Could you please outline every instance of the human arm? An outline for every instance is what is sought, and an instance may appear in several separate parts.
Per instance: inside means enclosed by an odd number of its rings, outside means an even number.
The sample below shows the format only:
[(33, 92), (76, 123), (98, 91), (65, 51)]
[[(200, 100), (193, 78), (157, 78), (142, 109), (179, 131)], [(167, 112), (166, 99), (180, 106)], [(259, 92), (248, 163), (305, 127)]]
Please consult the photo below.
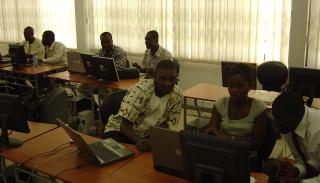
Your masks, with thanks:
[(120, 126), (120, 132), (126, 136), (130, 139), (136, 144), (138, 149), (141, 151), (150, 151), (151, 147), (150, 141), (148, 139), (144, 139), (137, 135), (133, 129), (133, 123), (128, 120), (124, 118), (123, 117)]
[(267, 111), (265, 110), (259, 114), (256, 118), (254, 122), (253, 129), (253, 137), (250, 144), (250, 148), (256, 150), (260, 150), (263, 145), (264, 141), (264, 139), (266, 131), (267, 113)]
[(212, 112), (210, 121), (209, 126), (206, 131), (207, 134), (209, 134), (222, 137), (226, 135), (224, 134), (220, 131), (220, 127), (221, 117), (220, 113), (217, 111), (216, 106), (214, 106)]

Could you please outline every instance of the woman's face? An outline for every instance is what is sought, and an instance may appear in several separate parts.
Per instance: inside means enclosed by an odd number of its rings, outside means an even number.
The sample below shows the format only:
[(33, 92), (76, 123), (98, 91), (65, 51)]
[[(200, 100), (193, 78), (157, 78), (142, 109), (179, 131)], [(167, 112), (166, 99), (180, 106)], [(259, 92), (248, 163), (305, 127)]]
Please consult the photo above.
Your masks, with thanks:
[(239, 74), (233, 74), (235, 75), (231, 75), (228, 79), (228, 90), (230, 95), (230, 99), (234, 101), (238, 101), (239, 102), (244, 100), (247, 98), (249, 90), (250, 90), (250, 86), (248, 82), (244, 77)]

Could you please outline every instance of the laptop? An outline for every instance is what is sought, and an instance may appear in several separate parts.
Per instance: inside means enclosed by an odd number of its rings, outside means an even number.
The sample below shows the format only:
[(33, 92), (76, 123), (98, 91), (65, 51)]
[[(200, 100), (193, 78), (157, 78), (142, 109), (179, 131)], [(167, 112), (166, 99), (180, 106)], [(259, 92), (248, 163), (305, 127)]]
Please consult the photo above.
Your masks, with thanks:
[(164, 128), (156, 127), (151, 127), (150, 130), (151, 134), (150, 138), (151, 142), (151, 152), (152, 150), (154, 168), (159, 171), (183, 178), (185, 177), (184, 169), (182, 161), (181, 152), (180, 137), (178, 132)]
[(94, 67), (94, 63), (93, 59), (94, 55), (86, 54), (82, 54), (81, 52), (80, 56), (84, 67), (86, 72), (87, 73), (89, 78), (98, 78), (97, 71), (96, 72), (96, 67)]
[(116, 82), (120, 80), (119, 77), (117, 69), (115, 65), (114, 60), (113, 58), (99, 57), (92, 57), (93, 61), (93, 67), (95, 67), (96, 74), (99, 81), (104, 82)]
[(68, 67), (68, 71), (72, 72), (81, 73), (85, 73), (86, 71), (79, 52), (67, 52)]
[(66, 132), (74, 142), (75, 144), (79, 150), (81, 152), (99, 166), (104, 166), (123, 159), (134, 155), (134, 153), (121, 144), (111, 138), (103, 140), (89, 144), (87, 144), (81, 136), (81, 135), (71, 128), (66, 125), (65, 123), (58, 119), (57, 120), (59, 124)]

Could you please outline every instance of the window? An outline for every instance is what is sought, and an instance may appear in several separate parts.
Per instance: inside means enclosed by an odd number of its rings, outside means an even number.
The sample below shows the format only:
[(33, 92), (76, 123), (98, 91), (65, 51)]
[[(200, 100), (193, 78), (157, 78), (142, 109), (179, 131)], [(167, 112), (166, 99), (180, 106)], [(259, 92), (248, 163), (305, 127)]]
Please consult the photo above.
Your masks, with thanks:
[(75, 17), (74, 0), (5, 0), (0, 0), (0, 42), (20, 42), (24, 39), (23, 35), (23, 31), (26, 26), (32, 26), (35, 31), (35, 36), (41, 40), (42, 34), (46, 30), (52, 30), (55, 34), (57, 41), (62, 42), (69, 48), (76, 48), (76, 34)]
[(99, 38), (100, 33), (107, 31), (112, 32), (114, 43), (122, 47), (130, 53), (137, 54), (143, 53), (145, 49), (144, 40), (145, 33), (153, 29), (158, 31), (160, 36), (159, 43), (173, 53), (176, 57), (191, 61), (218, 62), (222, 60), (230, 60), (252, 62), (260, 63), (266, 60), (278, 60), (287, 63), (288, 57), (289, 32), (290, 22), (291, 0), (218, 0), (155, 0), (151, 1), (147, 0), (86, 0), (86, 4), (88, 16), (87, 46), (92, 49), (97, 49), (100, 47)]

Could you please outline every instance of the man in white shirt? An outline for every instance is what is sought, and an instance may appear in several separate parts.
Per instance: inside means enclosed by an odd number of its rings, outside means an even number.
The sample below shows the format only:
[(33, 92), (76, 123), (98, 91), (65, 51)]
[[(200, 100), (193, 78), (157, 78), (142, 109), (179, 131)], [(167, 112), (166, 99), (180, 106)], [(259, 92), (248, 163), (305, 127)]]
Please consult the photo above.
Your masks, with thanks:
[(49, 30), (48, 30), (44, 32), (42, 36), (42, 43), (45, 47), (45, 58), (43, 59), (42, 60), (43, 63), (55, 65), (67, 65), (67, 53), (66, 55), (67, 50), (65, 46), (62, 43), (55, 41), (55, 36), (53, 32)]
[[(145, 72), (147, 78), (153, 78), (154, 71), (158, 62), (162, 60), (169, 60), (173, 61), (173, 59), (172, 55), (169, 51), (164, 48), (160, 46), (158, 41), (159, 37), (158, 32), (154, 30), (150, 30), (146, 35), (145, 40), (146, 49), (142, 63), (142, 67), (141, 72)], [(140, 67), (136, 64), (132, 65), (138, 67)]]
[(158, 64), (155, 71), (155, 78), (143, 80), (129, 89), (121, 104), (118, 114), (110, 116), (107, 124), (105, 128), (104, 138), (108, 138), (110, 137), (124, 143), (132, 143), (136, 144), (138, 149), (142, 151), (150, 151), (149, 132), (149, 128), (152, 126), (158, 126), (167, 127), (170, 125), (177, 125), (179, 121), (183, 100), (183, 96), (180, 88), (176, 85), (178, 74), (178, 68), (177, 63), (167, 60), (162, 60)]
[(27, 58), (32, 58), (34, 54), (35, 56), (36, 54), (37, 59), (43, 59), (45, 54), (45, 51), (40, 39), (34, 37), (34, 29), (31, 27), (29, 26), (25, 28), (23, 33), (24, 33), (25, 42), (24, 40), (23, 43), (22, 43), (24, 47), (25, 53)]
[(310, 183), (320, 183), (320, 174), (319, 176), (320, 168), (320, 111), (317, 109), (313, 109), (305, 106), (302, 97), (292, 92), (285, 92), (278, 96), (274, 101), (272, 107), (272, 113), (275, 119), (278, 128), (281, 133), (284, 134), (285, 138), (296, 161), (294, 165), (293, 164), (281, 162), (281, 167), (286, 167), (288, 171), (286, 183), (293, 183), (297, 182)]

